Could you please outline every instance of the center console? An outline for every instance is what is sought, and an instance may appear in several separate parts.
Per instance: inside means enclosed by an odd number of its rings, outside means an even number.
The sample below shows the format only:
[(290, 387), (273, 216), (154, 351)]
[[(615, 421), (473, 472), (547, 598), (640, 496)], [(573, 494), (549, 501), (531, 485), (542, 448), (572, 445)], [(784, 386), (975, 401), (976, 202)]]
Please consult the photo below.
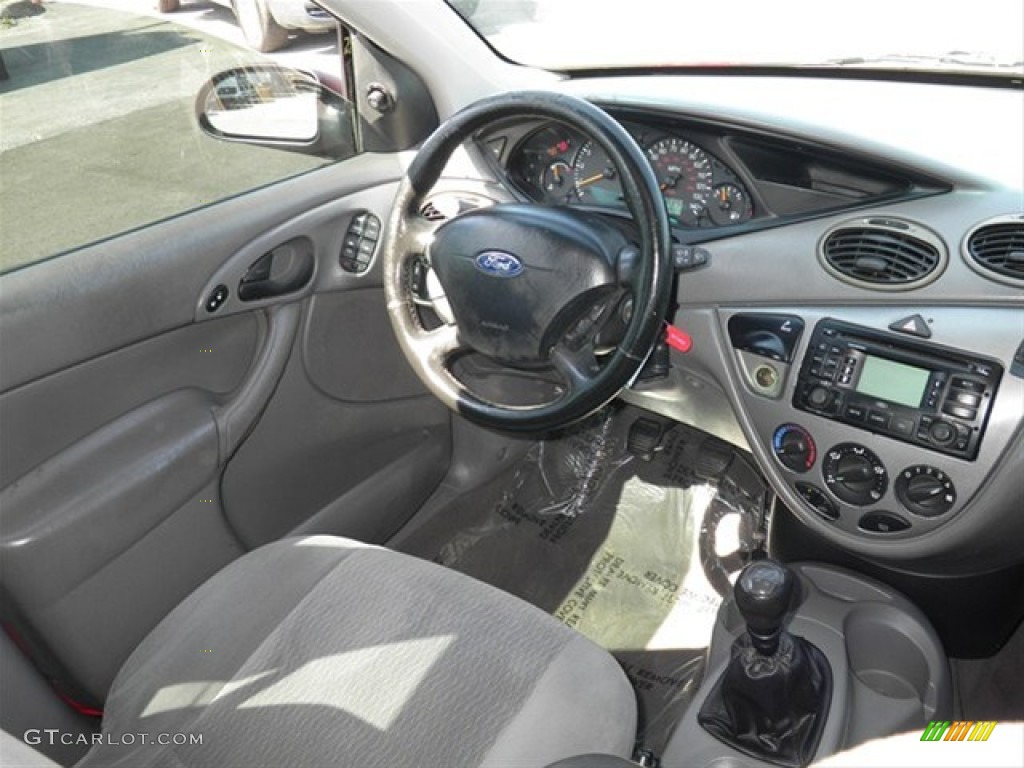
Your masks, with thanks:
[(753, 438), (750, 444), (779, 488), (788, 487), (791, 495), (781, 494), (788, 507), (844, 533), (863, 539), (898, 540), (921, 536), (953, 520), (969, 506), (1001, 459), (1021, 423), (1024, 377), (1005, 367), (1019, 341), (1019, 313), (993, 309), (982, 313), (956, 308), (922, 308), (907, 317), (887, 316), (874, 307), (845, 307), (840, 310), (802, 308), (800, 312), (723, 311), (721, 318), (739, 374), (737, 394)]
[[(672, 736), (661, 759), (663, 768), (767, 768), (772, 765), (807, 764), (870, 740), (908, 731), (923, 731), (930, 721), (951, 719), (953, 709), (951, 676), (946, 658), (936, 634), (922, 613), (901, 595), (882, 584), (836, 567), (807, 563), (789, 567), (795, 578), (795, 597), (784, 621), (785, 631), (817, 651), (828, 663), (832, 686), (820, 686), (813, 695), (826, 697), (817, 708), (821, 722), (813, 740), (803, 740), (812, 749), (794, 764), (791, 757), (754, 756), (749, 739), (727, 739), (707, 723), (706, 711), (730, 711), (747, 724), (758, 718), (749, 717), (750, 702), (740, 697), (721, 706), (714, 698), (722, 696), (723, 683), (734, 677), (740, 653), (750, 653), (743, 645), (764, 640), (757, 626), (750, 628), (751, 609), (732, 599), (722, 605), (714, 630), (707, 673), (690, 709)], [(785, 710), (791, 703), (777, 698), (763, 703), (760, 708)], [(778, 741), (767, 732), (760, 739), (765, 745)], [(773, 690), (788, 691), (792, 686), (780, 686)], [(738, 696), (750, 698), (749, 692), (741, 690)], [(790, 721), (781, 716), (776, 720), (784, 725)], [(806, 704), (793, 701), (798, 710)]]

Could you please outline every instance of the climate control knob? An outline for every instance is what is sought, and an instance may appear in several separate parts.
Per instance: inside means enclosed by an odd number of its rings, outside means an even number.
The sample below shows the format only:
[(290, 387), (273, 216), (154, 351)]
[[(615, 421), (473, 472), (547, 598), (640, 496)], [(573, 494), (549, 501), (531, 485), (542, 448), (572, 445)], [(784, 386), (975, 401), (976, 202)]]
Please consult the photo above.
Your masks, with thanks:
[(806, 429), (796, 424), (784, 424), (777, 428), (773, 436), (772, 447), (776, 456), (785, 467), (797, 473), (802, 473), (810, 470), (816, 459), (817, 449), (813, 439)]
[(903, 470), (898, 476), (894, 485), (894, 491), (901, 504), (912, 513), (926, 517), (937, 517), (951, 510), (956, 500), (956, 490), (951, 480), (942, 470), (926, 465), (916, 465)]
[(843, 443), (835, 446), (826, 453), (822, 465), (822, 473), (825, 484), (832, 493), (840, 499), (854, 506), (865, 506), (878, 502), (884, 495), (888, 486), (888, 477), (887, 472), (880, 458), (867, 448), (855, 443)]

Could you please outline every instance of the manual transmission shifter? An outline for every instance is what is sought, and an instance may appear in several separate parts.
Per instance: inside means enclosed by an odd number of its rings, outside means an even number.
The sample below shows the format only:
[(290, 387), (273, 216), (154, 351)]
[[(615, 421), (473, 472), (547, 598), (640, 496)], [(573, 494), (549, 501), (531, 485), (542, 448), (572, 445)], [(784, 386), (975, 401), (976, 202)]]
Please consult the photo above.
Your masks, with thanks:
[(721, 741), (755, 758), (792, 768), (808, 764), (814, 756), (828, 712), (832, 688), (831, 668), (821, 651), (802, 637), (791, 635), (785, 628), (784, 619), (792, 606), (796, 582), (791, 571), (775, 561), (761, 560), (748, 565), (741, 573), (734, 588), (735, 602), (746, 623), (746, 632), (733, 643), (729, 664), (705, 701), (698, 715), (699, 724)]
[(777, 652), (785, 615), (790, 609), (792, 603), (795, 581), (790, 570), (771, 560), (762, 560), (753, 563), (742, 572), (734, 588), (734, 596), (737, 607), (744, 619), (754, 648), (766, 656), (772, 656)]

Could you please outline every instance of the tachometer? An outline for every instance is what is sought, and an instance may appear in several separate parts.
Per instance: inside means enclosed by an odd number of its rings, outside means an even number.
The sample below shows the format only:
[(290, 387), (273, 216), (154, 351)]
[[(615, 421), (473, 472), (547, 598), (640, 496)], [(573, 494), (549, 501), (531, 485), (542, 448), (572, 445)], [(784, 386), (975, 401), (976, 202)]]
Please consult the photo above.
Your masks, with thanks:
[(618, 171), (605, 151), (592, 141), (587, 141), (579, 150), (573, 164), (573, 169), (576, 193), (582, 203), (601, 206), (621, 206), (623, 198)]
[(705, 215), (713, 185), (713, 170), (710, 158), (704, 151), (692, 143), (676, 137), (666, 137), (656, 142), (648, 148), (647, 153), (663, 194), (669, 215), (681, 225), (690, 226), (699, 226), (701, 217)]

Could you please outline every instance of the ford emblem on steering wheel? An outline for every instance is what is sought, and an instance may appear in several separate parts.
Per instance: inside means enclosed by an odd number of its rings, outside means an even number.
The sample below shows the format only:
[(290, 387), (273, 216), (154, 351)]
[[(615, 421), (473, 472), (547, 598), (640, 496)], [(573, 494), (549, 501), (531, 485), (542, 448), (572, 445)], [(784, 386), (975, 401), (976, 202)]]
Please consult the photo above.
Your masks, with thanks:
[(523, 272), (525, 265), (514, 255), (503, 251), (490, 250), (479, 253), (474, 261), (479, 270), (491, 276), (508, 278), (517, 276)]

